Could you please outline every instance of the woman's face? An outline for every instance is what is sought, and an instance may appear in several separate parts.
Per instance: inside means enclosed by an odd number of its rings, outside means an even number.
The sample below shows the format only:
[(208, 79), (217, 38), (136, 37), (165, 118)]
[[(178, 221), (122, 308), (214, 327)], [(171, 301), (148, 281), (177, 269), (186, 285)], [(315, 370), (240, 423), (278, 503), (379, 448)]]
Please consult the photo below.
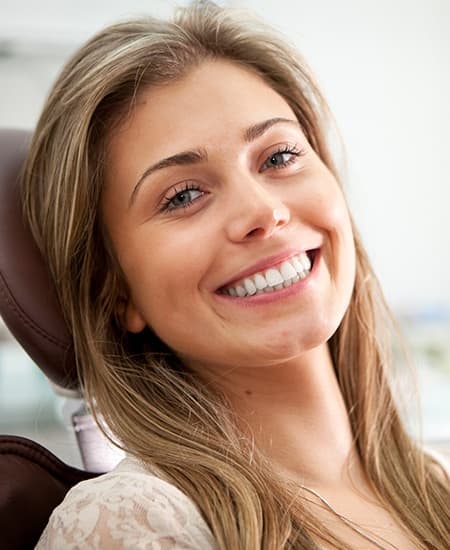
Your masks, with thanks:
[[(123, 321), (129, 331), (138, 332), (147, 325), (188, 364), (209, 367), (267, 365), (284, 362), (324, 344), (337, 328), (348, 305), (354, 283), (355, 255), (351, 226), (345, 202), (337, 182), (309, 144), (287, 102), (256, 75), (227, 61), (206, 61), (180, 81), (141, 92), (131, 116), (111, 135), (102, 205), (103, 218), (132, 294), (123, 309)], [(308, 270), (308, 258), (313, 268)]]

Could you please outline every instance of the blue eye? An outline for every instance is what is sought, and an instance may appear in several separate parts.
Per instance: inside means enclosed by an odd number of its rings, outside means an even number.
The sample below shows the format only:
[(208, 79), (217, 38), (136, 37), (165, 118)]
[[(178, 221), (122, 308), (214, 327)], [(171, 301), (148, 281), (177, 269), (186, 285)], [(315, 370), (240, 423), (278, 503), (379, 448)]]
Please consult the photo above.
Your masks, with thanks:
[(296, 158), (302, 155), (303, 151), (299, 150), (297, 147), (291, 146), (283, 146), (283, 148), (271, 154), (264, 163), (262, 167), (262, 171), (269, 169), (280, 169), (285, 167), (294, 162), (295, 162)]
[(171, 196), (165, 197), (164, 202), (162, 209), (163, 211), (179, 209), (180, 208), (186, 208), (190, 206), (198, 199), (204, 194), (201, 190), (194, 186), (187, 184), (185, 184), (184, 188), (180, 190), (175, 189), (173, 194)]

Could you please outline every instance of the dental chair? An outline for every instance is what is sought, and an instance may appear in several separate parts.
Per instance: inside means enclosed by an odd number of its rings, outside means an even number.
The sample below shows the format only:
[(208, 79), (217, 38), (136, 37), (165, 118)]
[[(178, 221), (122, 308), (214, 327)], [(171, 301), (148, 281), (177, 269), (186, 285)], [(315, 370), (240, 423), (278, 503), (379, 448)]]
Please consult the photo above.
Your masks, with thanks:
[[(65, 394), (79, 395), (72, 341), (63, 319), (45, 264), (29, 232), (23, 223), (19, 198), (19, 178), (31, 134), (25, 131), (6, 129), (0, 129), (0, 314), (9, 330), (35, 363), (46, 375), (54, 388)], [(34, 548), (52, 511), (63, 499), (67, 491), (76, 483), (112, 469), (122, 457), (121, 451), (112, 447), (96, 426), (84, 407), (71, 417), (85, 470), (81, 470), (65, 464), (49, 451), (34, 441), (13, 435), (0, 435), (0, 550), (18, 550)]]

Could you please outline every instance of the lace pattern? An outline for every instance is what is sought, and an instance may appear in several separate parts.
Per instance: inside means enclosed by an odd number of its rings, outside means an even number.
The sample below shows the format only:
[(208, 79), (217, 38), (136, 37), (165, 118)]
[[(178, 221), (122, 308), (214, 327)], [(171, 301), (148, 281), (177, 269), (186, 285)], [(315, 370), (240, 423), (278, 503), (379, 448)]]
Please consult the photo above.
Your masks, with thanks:
[(85, 550), (103, 549), (117, 550), (121, 549), (145, 550), (212, 550), (216, 548), (212, 534), (192, 501), (176, 487), (144, 469), (137, 461), (128, 458), (123, 461), (112, 472), (91, 480), (85, 481), (77, 485), (68, 492), (64, 500), (53, 512), (48, 524), (37, 545), (35, 550)]

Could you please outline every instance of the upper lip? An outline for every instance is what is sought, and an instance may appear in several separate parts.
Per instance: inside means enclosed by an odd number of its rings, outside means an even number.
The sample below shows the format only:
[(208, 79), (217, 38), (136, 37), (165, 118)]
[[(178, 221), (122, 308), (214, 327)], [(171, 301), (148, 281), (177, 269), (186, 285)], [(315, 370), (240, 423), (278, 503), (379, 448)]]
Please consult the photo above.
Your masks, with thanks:
[(233, 276), (234, 277), (220, 286), (219, 289), (229, 286), (240, 280), (275, 266), (292, 257), (311, 250), (319, 248), (318, 246), (314, 247), (299, 249), (289, 249), (275, 255), (270, 256), (258, 261), (239, 273)]

